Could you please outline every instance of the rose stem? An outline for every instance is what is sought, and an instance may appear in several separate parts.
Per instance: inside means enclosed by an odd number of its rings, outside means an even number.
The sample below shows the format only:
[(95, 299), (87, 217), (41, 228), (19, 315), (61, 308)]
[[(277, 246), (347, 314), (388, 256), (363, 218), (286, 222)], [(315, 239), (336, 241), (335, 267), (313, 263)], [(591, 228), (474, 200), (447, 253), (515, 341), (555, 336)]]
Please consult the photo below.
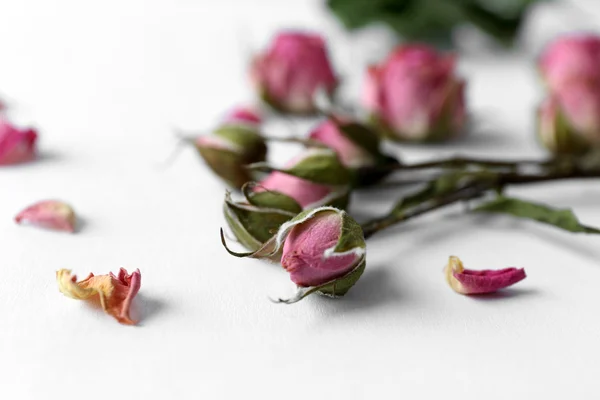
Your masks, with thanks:
[(565, 171), (559, 171), (543, 175), (534, 175), (514, 173), (499, 173), (496, 180), (476, 180), (465, 186), (443, 195), (426, 201), (402, 213), (396, 213), (392, 212), (382, 217), (367, 222), (362, 225), (365, 239), (380, 231), (391, 226), (404, 222), (413, 218), (460, 201), (466, 201), (481, 197), (488, 191), (492, 190), (499, 191), (509, 185), (518, 185), (570, 179), (581, 179), (600, 178), (600, 169), (584, 170), (577, 168), (570, 168)]

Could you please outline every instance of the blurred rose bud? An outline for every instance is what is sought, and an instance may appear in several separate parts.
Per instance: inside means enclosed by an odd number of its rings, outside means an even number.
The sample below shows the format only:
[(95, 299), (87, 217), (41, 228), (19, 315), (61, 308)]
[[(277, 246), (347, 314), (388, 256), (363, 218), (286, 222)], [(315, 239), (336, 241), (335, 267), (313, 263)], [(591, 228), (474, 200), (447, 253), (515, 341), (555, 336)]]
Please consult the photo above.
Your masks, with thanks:
[(258, 110), (248, 107), (237, 107), (230, 112), (225, 119), (225, 122), (229, 124), (245, 124), (254, 126), (258, 128), (262, 122), (262, 118)]
[(386, 175), (387, 170), (376, 168), (399, 163), (395, 158), (384, 155), (380, 150), (380, 140), (377, 134), (370, 128), (360, 123), (347, 118), (331, 116), (319, 125), (310, 133), (310, 139), (324, 144), (334, 150), (343, 164), (354, 173), (356, 186), (364, 186), (375, 183)]
[(278, 232), (260, 249), (253, 253), (235, 253), (227, 250), (232, 254), (237, 256), (259, 258), (272, 258), (281, 253), (281, 264), (290, 274), (290, 278), (297, 286), (297, 294), (289, 299), (279, 299), (278, 302), (293, 303), (315, 292), (332, 297), (343, 296), (358, 281), (364, 270), (366, 263), (366, 244), (361, 227), (346, 212), (330, 207), (323, 207), (306, 211), (281, 226)]
[(284, 112), (303, 114), (309, 114), (317, 111), (314, 101), (316, 92), (323, 91), (332, 98), (337, 85), (337, 81), (328, 58), (324, 39), (320, 36), (315, 34), (295, 32), (283, 32), (276, 36), (268, 50), (255, 58), (250, 69), (250, 76), (252, 81), (263, 101), (275, 109)]
[(371, 114), (372, 120), (385, 136), (393, 140), (406, 141), (440, 141), (455, 137), (463, 130), (466, 120), (464, 92), (465, 82), (455, 75), (455, 56), (442, 54), (429, 47), (422, 45), (407, 45), (398, 47), (382, 65), (372, 66), (368, 69), (363, 89), (362, 103)]
[(121, 268), (117, 277), (113, 274), (95, 276), (91, 273), (86, 279), (78, 282), (76, 276), (71, 274), (70, 270), (62, 269), (56, 272), (56, 277), (60, 292), (69, 297), (79, 300), (90, 300), (95, 298), (99, 299), (102, 309), (108, 314), (112, 316), (119, 322), (123, 324), (135, 324), (129, 314), (132, 301), (140, 289), (141, 283), (141, 275), (139, 269), (130, 274), (123, 268)]
[(567, 88), (571, 84), (579, 82), (583, 82), (588, 85), (600, 86), (600, 36), (593, 34), (587, 34), (580, 33), (576, 34), (570, 34), (561, 36), (549, 44), (543, 52), (539, 60), (539, 64), (540, 70), (545, 81), (551, 91), (560, 91)]
[(545, 146), (555, 154), (579, 154), (584, 153), (594, 148), (600, 148), (600, 91), (582, 83), (577, 83), (564, 88), (547, 98), (541, 105), (538, 111), (538, 135)]
[(0, 118), (0, 165), (16, 164), (26, 162), (35, 159), (37, 134), (35, 130), (31, 129), (20, 129), (14, 126), (4, 118)]
[(75, 232), (76, 219), (76, 215), (71, 206), (63, 202), (55, 200), (45, 200), (32, 205), (19, 212), (15, 219), (18, 224), (25, 224), (52, 230), (71, 232)]
[(238, 109), (228, 116), (223, 124), (214, 131), (212, 135), (199, 136), (195, 141), (195, 146), (212, 171), (234, 188), (241, 188), (244, 183), (251, 181), (252, 177), (245, 165), (265, 161), (267, 149), (264, 138), (260, 135), (259, 128), (260, 117), (250, 110)]
[(310, 209), (325, 205), (330, 205), (340, 208), (345, 208), (348, 200), (351, 176), (349, 171), (341, 163), (334, 151), (324, 148), (310, 148), (292, 160), (282, 169), (258, 165), (259, 168), (264, 167), (271, 173), (257, 184), (255, 191), (259, 192), (266, 190), (286, 195), (297, 202), (302, 209)]
[(497, 270), (482, 270), (478, 271), (465, 269), (461, 261), (458, 257), (451, 256), (447, 265), (444, 270), (447, 281), (451, 288), (458, 293), (467, 295), (491, 293), (501, 289), (505, 288), (525, 279), (526, 275), (524, 269), (508, 268)]

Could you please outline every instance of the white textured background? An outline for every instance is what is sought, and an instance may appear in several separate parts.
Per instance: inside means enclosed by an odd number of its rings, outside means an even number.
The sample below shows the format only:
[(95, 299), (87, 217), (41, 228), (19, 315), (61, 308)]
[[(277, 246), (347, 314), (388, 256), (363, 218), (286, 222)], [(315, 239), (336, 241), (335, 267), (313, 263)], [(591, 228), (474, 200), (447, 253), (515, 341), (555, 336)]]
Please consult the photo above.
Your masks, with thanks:
[[(367, 272), (344, 300), (313, 297), (293, 306), (272, 305), (266, 296), (290, 289), (286, 273), (275, 266), (230, 257), (221, 247), (217, 229), (224, 224), (220, 212), (224, 186), (211, 176), (190, 148), (166, 171), (156, 167), (174, 147), (171, 126), (205, 129), (214, 125), (227, 107), (252, 98), (243, 76), (248, 54), (263, 45), (270, 34), (280, 27), (311, 27), (328, 32), (338, 70), (347, 77), (346, 93), (355, 96), (365, 62), (377, 60), (388, 51), (392, 39), (379, 28), (348, 36), (322, 9), (319, 1), (118, 0), (97, 2), (69, 0), (1, 0), (0, 5), (0, 94), (10, 102), (12, 119), (39, 127), (42, 158), (39, 162), (0, 170), (0, 398), (8, 400), (70, 398), (107, 399), (217, 399), (240, 398), (291, 399), (319, 398), (334, 399), (422, 398), (473, 399), (593, 398), (600, 389), (600, 239), (569, 234), (527, 222), (463, 215), (459, 206), (418, 220), (370, 240)], [(459, 143), (433, 148), (389, 146), (408, 161), (457, 153), (503, 157), (531, 157), (544, 155), (533, 137), (533, 109), (542, 94), (532, 61), (540, 45), (555, 31), (600, 24), (600, 8), (595, 0), (575, 3), (585, 14), (577, 14), (573, 7), (557, 5), (538, 8), (525, 40), (526, 52), (490, 54), (467, 31), (461, 40), (465, 47), (460, 68), (469, 81), (468, 98), (472, 110), (482, 119), (482, 131)], [(68, 267), (80, 275), (115, 271), (121, 266), (142, 270), (142, 287), (136, 307), (143, 318), (138, 327), (121, 326), (100, 311), (59, 294), (54, 279), (55, 270)], [(459, 296), (447, 288), (441, 270), (450, 253), (462, 257), (468, 268), (526, 267), (529, 279), (497, 296), (476, 299)], [(69, 235), (16, 226), (11, 220), (22, 207), (43, 198), (60, 198), (72, 203), (86, 223), (79, 234)], [(573, 208), (585, 223), (600, 226), (600, 182), (572, 182), (520, 190), (517, 194)], [(389, 190), (354, 197), (354, 211), (361, 217), (383, 213), (396, 194)], [(279, 146), (273, 156), (282, 162), (298, 149)], [(268, 127), (277, 134), (290, 127), (285, 122)]]

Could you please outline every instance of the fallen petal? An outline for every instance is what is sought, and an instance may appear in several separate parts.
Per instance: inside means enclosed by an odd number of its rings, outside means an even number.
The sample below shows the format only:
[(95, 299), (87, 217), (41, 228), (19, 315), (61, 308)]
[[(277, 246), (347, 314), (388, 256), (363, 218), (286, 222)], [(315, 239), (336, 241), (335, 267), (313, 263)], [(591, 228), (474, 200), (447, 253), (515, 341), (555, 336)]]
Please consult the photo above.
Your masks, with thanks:
[(27, 224), (43, 228), (62, 231), (75, 232), (76, 216), (74, 210), (66, 203), (54, 200), (47, 200), (33, 204), (22, 211), (15, 217), (15, 221), (20, 224)]
[(491, 293), (503, 288), (505, 288), (525, 279), (526, 275), (524, 269), (512, 268), (508, 268), (497, 270), (482, 270), (478, 271), (465, 269), (459, 257), (451, 256), (447, 265), (444, 270), (447, 281), (451, 288), (458, 293), (467, 295)]
[[(21, 129), (13, 125), (4, 118), (0, 118), (0, 165), (6, 165), (17, 164), (29, 161), (35, 158), (37, 134), (34, 129)], [(0, 111), (4, 109), (0, 104)]]
[(104, 311), (115, 318), (119, 323), (131, 325), (137, 323), (130, 318), (129, 313), (131, 302), (138, 292), (141, 285), (141, 274), (138, 268), (131, 275), (122, 267), (116, 277), (112, 272), (106, 275), (95, 276), (91, 273), (86, 279), (78, 282), (76, 276), (71, 274), (70, 270), (62, 269), (56, 272), (56, 277), (60, 292), (69, 297), (80, 300), (86, 300), (95, 298), (97, 296)]

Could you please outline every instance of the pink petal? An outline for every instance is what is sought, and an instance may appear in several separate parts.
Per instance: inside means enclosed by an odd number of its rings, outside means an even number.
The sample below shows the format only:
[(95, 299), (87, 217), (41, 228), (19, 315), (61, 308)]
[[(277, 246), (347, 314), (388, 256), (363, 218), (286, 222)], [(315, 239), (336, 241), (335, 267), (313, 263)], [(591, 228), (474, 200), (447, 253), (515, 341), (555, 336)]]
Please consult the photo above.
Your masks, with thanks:
[(292, 228), (285, 241), (281, 261), (282, 265), (290, 274), (291, 280), (299, 286), (317, 286), (347, 274), (354, 268), (358, 258), (357, 254), (351, 254), (339, 256), (325, 257), (325, 251), (336, 246), (341, 234), (341, 217), (335, 212), (323, 212), (317, 214), (312, 218)]
[(250, 107), (237, 107), (230, 112), (225, 119), (225, 122), (230, 123), (235, 123), (237, 122), (246, 124), (259, 125), (262, 121), (261, 117), (258, 111)]
[(31, 129), (20, 129), (14, 126), (4, 119), (0, 119), (0, 165), (16, 164), (29, 161), (35, 158), (35, 146), (37, 138), (37, 134), (35, 130)]
[(445, 270), (447, 280), (449, 284), (456, 292), (467, 295), (491, 293), (501, 289), (505, 288), (525, 279), (526, 275), (524, 269), (512, 268), (508, 268), (497, 270), (483, 270), (477, 271), (464, 269), (462, 262), (456, 257), (451, 257)]
[(74, 211), (68, 204), (59, 201), (51, 200), (48, 200), (39, 202), (28, 207), (22, 211), (15, 217), (15, 221), (20, 224), (27, 224), (48, 229), (70, 232), (74, 232), (75, 228), (76, 218)]

